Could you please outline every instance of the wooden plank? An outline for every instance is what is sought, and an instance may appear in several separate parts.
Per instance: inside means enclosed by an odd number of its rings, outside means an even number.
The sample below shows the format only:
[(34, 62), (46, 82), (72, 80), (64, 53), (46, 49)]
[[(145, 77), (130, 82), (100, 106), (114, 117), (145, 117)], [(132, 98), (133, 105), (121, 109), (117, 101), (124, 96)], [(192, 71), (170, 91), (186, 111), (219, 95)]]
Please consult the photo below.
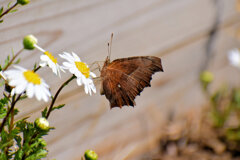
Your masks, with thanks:
[[(212, 4), (207, 1), (196, 2), (194, 1), (186, 1), (185, 3), (181, 3), (182, 7), (177, 10), (175, 9), (179, 3), (173, 1), (164, 5), (159, 5), (160, 9), (156, 8), (155, 10), (149, 10), (148, 17), (154, 17), (156, 20), (150, 23), (148, 18), (141, 18), (141, 15), (137, 20), (133, 19), (135, 26), (135, 32), (129, 32), (127, 29), (126, 32), (122, 31), (120, 36), (116, 35), (116, 39), (114, 42), (113, 51), (114, 51), (112, 56), (115, 57), (119, 54), (123, 56), (129, 56), (125, 54), (138, 55), (146, 55), (150, 54), (152, 55), (157, 51), (175, 47), (178, 41), (182, 42), (182, 39), (190, 40), (194, 37), (204, 36), (208, 31), (209, 27), (213, 24), (213, 15), (212, 6), (205, 7)], [(97, 60), (101, 60), (105, 59), (106, 51), (106, 47), (103, 47), (104, 45), (101, 38), (101, 42), (94, 42), (94, 44), (88, 47), (90, 51), (85, 52), (85, 56), (93, 55), (92, 61), (88, 61), (91, 62)], [(141, 29), (136, 29), (140, 27), (138, 20), (144, 25), (148, 25), (143, 29), (153, 33), (149, 33), (149, 37), (153, 37), (147, 40), (145, 34), (142, 33)], [(132, 47), (131, 43), (140, 45), (141, 46), (145, 46), (138, 41), (144, 38), (145, 42), (149, 47), (140, 47), (136, 46)], [(51, 90), (55, 91), (57, 86), (53, 85), (56, 83), (60, 84), (63, 80), (58, 80), (53, 82), (51, 81), (47, 82), (54, 88)], [(173, 24), (175, 23), (175, 19), (179, 19), (183, 19), (184, 23), (179, 23), (177, 28), (175, 25), (168, 25), (168, 23)], [(56, 79), (54, 75), (48, 74), (43, 74), (45, 79)], [(170, 19), (166, 25), (165, 16), (170, 14), (173, 18)], [(67, 92), (72, 92), (72, 88), (77, 88), (74, 84), (65, 90)], [(171, 35), (177, 35), (178, 40), (175, 36), (170, 36), (164, 33), (165, 30), (170, 30)], [(235, 14), (229, 11), (233, 8), (229, 8), (225, 13), (230, 16)], [(28, 111), (25, 115), (36, 111), (35, 107), (34, 110), (25, 110)], [(93, 42), (88, 37), (84, 37), (86, 42)], [(198, 9), (194, 9), (200, 5), (206, 10)], [(195, 11), (195, 15), (189, 16), (188, 12), (192, 12)], [(34, 60), (32, 59), (28, 59), (26, 64), (32, 64), (29, 62)], [(201, 16), (201, 19), (194, 18), (202, 14), (206, 14)], [(88, 46), (84, 43), (81, 47)], [(96, 35), (95, 37), (97, 40), (99, 36)], [(59, 45), (65, 47), (60, 42)], [(66, 75), (62, 78), (66, 80)], [(160, 26), (164, 29), (159, 30)], [(105, 33), (104, 38), (108, 37)], [(202, 32), (199, 32), (200, 28), (201, 27)], [(104, 36), (100, 33), (99, 32), (102, 38)], [(82, 44), (83, 40), (78, 43)], [(158, 38), (154, 40), (154, 36)], [(172, 44), (169, 48), (168, 44)], [(150, 47), (158, 47), (154, 49)], [(100, 55), (104, 55), (97, 59)], [(166, 12), (161, 11), (166, 9)], [(190, 32), (185, 33), (186, 30)], [(77, 41), (71, 39), (70, 41)], [(134, 52), (130, 50), (135, 49)], [(82, 57), (85, 59), (90, 59), (88, 58)], [(175, 18), (175, 15), (179, 17)], [(115, 26), (119, 28), (119, 25)], [(159, 35), (154, 33), (158, 33), (159, 31)], [(159, 14), (158, 17), (155, 15)], [(122, 24), (124, 27), (125, 23)], [(227, 17), (224, 13), (223, 15)], [(138, 37), (139, 34), (141, 37)], [(143, 22), (141, 21), (146, 20)], [(75, 43), (77, 42), (70, 42)]]
[[(83, 110), (88, 110), (84, 103), (79, 104), (78, 102), (73, 103), (71, 115), (74, 116), (74, 114), (78, 115), (84, 119), (78, 124), (71, 124), (74, 126), (65, 128), (66, 133), (62, 130), (61, 132), (62, 136), (58, 137), (54, 137), (60, 141), (54, 141), (53, 144), (49, 140), (49, 144), (52, 150), (56, 150), (56, 154), (60, 152), (62, 153), (56, 157), (59, 158), (66, 158), (70, 155), (76, 157), (81, 154), (76, 151), (84, 151), (84, 146), (88, 146), (89, 148), (93, 148), (100, 154), (103, 159), (113, 159), (116, 157), (123, 156), (124, 148), (129, 148), (128, 153), (124, 154), (127, 157), (135, 154), (142, 145), (136, 145), (145, 141), (146, 137), (150, 139), (156, 139), (157, 136), (162, 130), (160, 122), (167, 110), (183, 111), (191, 107), (195, 107), (203, 105), (205, 101), (198, 82), (198, 67), (193, 67), (194, 63), (190, 64), (193, 73), (189, 73), (189, 71), (185, 71), (181, 78), (175, 77), (167, 84), (163, 86), (158, 86), (157, 83), (161, 80), (153, 81), (153, 87), (144, 91), (142, 98), (143, 99), (137, 98), (137, 102), (138, 106), (134, 109), (130, 108), (124, 108), (121, 110), (118, 109), (104, 112), (98, 118), (99, 114), (88, 119), (82, 115), (75, 110), (74, 105), (77, 109), (77, 105), (84, 106)], [(199, 58), (197, 55), (201, 55), (202, 49), (207, 39), (200, 40), (190, 46), (187, 46), (180, 50), (172, 54), (175, 55), (180, 55), (190, 57), (190, 59)], [(223, 77), (231, 77), (229, 76), (220, 76), (224, 73), (233, 74), (234, 70), (227, 65), (227, 66), (219, 68), (216, 72), (217, 78), (224, 80)], [(86, 126), (91, 126), (90, 119), (96, 120), (97, 124), (94, 129), (89, 127), (91, 132), (89, 133)], [(65, 142), (69, 142), (67, 147), (63, 150), (56, 149), (56, 147)], [(90, 137), (78, 138), (81, 131), (84, 135), (88, 135)], [(59, 117), (65, 113), (57, 112), (54, 116)], [(220, 52), (222, 56), (226, 58), (224, 50)], [(184, 63), (184, 58), (177, 63)], [(144, 131), (150, 134), (147, 137), (144, 133)], [(156, 97), (152, 97), (152, 95), (159, 95)], [(194, 50), (198, 50), (194, 54), (193, 53)], [(174, 62), (169, 60), (169, 64)], [(151, 116), (153, 112), (156, 116)], [(222, 50), (221, 46), (218, 50)], [(100, 104), (98, 108), (102, 108)], [(60, 123), (64, 123), (63, 119)], [(159, 126), (157, 130), (155, 126)], [(70, 137), (76, 137), (73, 139)], [(204, 58), (200, 56), (201, 59)], [(111, 152), (109, 156), (109, 151)], [(58, 136), (58, 134), (54, 135)]]
[[(131, 130), (126, 131), (123, 126), (127, 125), (132, 126), (128, 123), (136, 123), (140, 121), (137, 117), (141, 117), (143, 118), (139, 112), (140, 109), (145, 109), (142, 111), (143, 115), (147, 114), (149, 109), (147, 104), (154, 104), (158, 111), (159, 112), (153, 111), (161, 116), (165, 109), (163, 107), (168, 107), (174, 109), (184, 110), (184, 108), (196, 106), (203, 104), (204, 100), (200, 87), (197, 82), (198, 82), (198, 76), (199, 66), (201, 65), (201, 61), (189, 61), (192, 63), (183, 63), (186, 61), (186, 57), (190, 60), (196, 59), (200, 60), (204, 59), (204, 55), (200, 53), (204, 53), (204, 47), (206, 43), (206, 38), (203, 38), (195, 43), (180, 50), (174, 52), (167, 56), (165, 60), (169, 66), (173, 66), (172, 71), (174, 73), (168, 73), (168, 76), (172, 75), (171, 79), (169, 83), (163, 86), (161, 85), (158, 87), (153, 84), (153, 88), (146, 90), (143, 94), (144, 100), (140, 101), (142, 99), (137, 99), (137, 103), (141, 105), (133, 111), (138, 115), (134, 115), (134, 118), (118, 123), (113, 122), (117, 128), (113, 127), (108, 127), (115, 131), (110, 131), (105, 129), (104, 126), (106, 126), (105, 122), (113, 118), (109, 118), (105, 113), (104, 117), (107, 118), (101, 122), (98, 122), (98, 125), (104, 130), (106, 130), (107, 137), (102, 136), (102, 132), (95, 131), (101, 135), (102, 139), (99, 143), (98, 147), (91, 145), (91, 139), (86, 139), (86, 141), (81, 143), (83, 146), (86, 142), (90, 147), (94, 147), (102, 156), (106, 155), (104, 159), (114, 159), (113, 157), (117, 156), (121, 156), (121, 151), (125, 151), (125, 149), (134, 146), (134, 142), (127, 145), (129, 141), (133, 139), (131, 136), (133, 131)], [(225, 32), (228, 28), (222, 32), (218, 44), (215, 46), (223, 46), (218, 48), (218, 52), (220, 56), (226, 58), (226, 54), (227, 48), (223, 45), (218, 45), (230, 40), (221, 38), (226, 36)], [(120, 147), (116, 147), (117, 149), (113, 149), (117, 142), (111, 139), (118, 137), (116, 133), (120, 134), (124, 137), (122, 134), (127, 135), (129, 138), (118, 140)], [(225, 73), (232, 74), (232, 69), (228, 65), (225, 69), (223, 66), (219, 70), (220, 74)], [(111, 111), (110, 114), (114, 114), (114, 120), (116, 121), (118, 114), (121, 120), (121, 117), (128, 117), (133, 115), (126, 115), (126, 113), (116, 113), (117, 115)], [(66, 153), (63, 152), (59, 157), (63, 157), (61, 156), (77, 153), (71, 147), (68, 151), (64, 150)], [(141, 142), (146, 136), (142, 136), (135, 140), (137, 144)], [(139, 145), (137, 145), (128, 151), (131, 153), (138, 149)], [(177, 64), (183, 64), (178, 66), (172, 64), (176, 63), (176, 54), (180, 57), (177, 62)], [(71, 133), (70, 137), (77, 137), (73, 136), (79, 132), (77, 130), (75, 133)], [(151, 95), (157, 95), (159, 96), (151, 99)], [(77, 150), (81, 150), (81, 147), (77, 148), (76, 149), (77, 145), (73, 147)], [(110, 149), (111, 147), (111, 156), (107, 155)], [(127, 109), (128, 114), (132, 109)], [(150, 129), (149, 132), (153, 133), (153, 130)], [(104, 146), (109, 146), (108, 148), (104, 148)], [(135, 130), (140, 129), (138, 128), (134, 128)], [(106, 141), (111, 144), (105, 143)], [(161, 130), (160, 126), (158, 130)], [(143, 133), (139, 131), (135, 132)], [(108, 136), (109, 133), (112, 136)], [(72, 140), (71, 144), (74, 143)], [(67, 141), (63, 139), (62, 141)], [(180, 73), (176, 73), (180, 71)], [(161, 104), (161, 106), (157, 105)], [(150, 120), (146, 118), (146, 120)], [(150, 121), (153, 123), (154, 121)], [(129, 153), (125, 154), (128, 155)]]

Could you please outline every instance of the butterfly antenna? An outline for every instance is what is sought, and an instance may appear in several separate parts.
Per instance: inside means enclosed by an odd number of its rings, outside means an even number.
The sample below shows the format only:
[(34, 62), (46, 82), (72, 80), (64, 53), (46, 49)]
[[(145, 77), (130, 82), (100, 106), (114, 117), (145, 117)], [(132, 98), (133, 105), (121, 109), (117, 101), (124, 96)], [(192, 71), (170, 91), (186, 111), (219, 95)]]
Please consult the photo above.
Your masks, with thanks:
[(113, 32), (111, 35), (110, 43), (108, 43), (108, 57), (110, 60), (111, 52), (112, 44), (113, 36)]
[(108, 44), (108, 54), (107, 58), (110, 59), (110, 44), (108, 42), (107, 46)]

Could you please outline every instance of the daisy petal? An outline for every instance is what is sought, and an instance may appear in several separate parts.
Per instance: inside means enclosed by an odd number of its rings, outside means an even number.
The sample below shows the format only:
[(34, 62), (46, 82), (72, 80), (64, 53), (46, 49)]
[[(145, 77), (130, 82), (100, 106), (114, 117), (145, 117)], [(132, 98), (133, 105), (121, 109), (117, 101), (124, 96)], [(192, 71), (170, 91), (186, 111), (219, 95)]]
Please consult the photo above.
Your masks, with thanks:
[(95, 76), (97, 75), (92, 72), (90, 72), (90, 76), (94, 78), (97, 77)]
[(26, 93), (29, 98), (32, 98), (34, 94), (34, 87), (32, 83), (31, 83), (27, 86)]
[(72, 54), (74, 58), (75, 61), (81, 61), (79, 57), (73, 52), (72, 53)]
[(22, 83), (24, 84), (18, 85), (15, 87), (15, 93), (18, 94), (23, 93), (26, 88), (27, 83), (25, 82)]

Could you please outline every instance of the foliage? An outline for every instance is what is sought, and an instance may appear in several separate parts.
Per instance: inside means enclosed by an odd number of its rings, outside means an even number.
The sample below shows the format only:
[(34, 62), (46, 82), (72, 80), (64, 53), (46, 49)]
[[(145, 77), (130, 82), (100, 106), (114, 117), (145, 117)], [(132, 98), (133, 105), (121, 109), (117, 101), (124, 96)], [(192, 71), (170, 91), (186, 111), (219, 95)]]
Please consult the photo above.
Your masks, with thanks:
[(231, 144), (231, 146), (233, 142), (236, 146), (240, 146), (240, 88), (230, 88), (224, 85), (212, 93), (210, 93), (209, 89), (209, 85), (210, 85), (212, 81), (208, 83), (207, 84), (202, 82), (202, 78), (201, 80), (202, 87), (208, 98), (210, 103), (210, 117), (212, 121), (213, 126), (221, 132), (223, 141), (227, 144)]
[[(55, 74), (60, 76), (60, 71), (63, 71), (62, 67), (56, 63), (56, 59), (48, 52), (38, 46), (37, 45), (37, 39), (32, 35), (28, 35), (23, 38), (23, 48), (21, 49), (15, 54), (12, 48), (12, 53), (7, 56), (4, 62), (4, 64), (0, 64), (0, 86), (3, 90), (3, 98), (0, 99), (0, 118), (1, 122), (0, 127), (0, 159), (3, 160), (11, 159), (18, 160), (34, 160), (39, 159), (46, 158), (48, 153), (47, 144), (44, 139), (44, 136), (48, 135), (54, 128), (49, 126), (48, 118), (53, 111), (61, 109), (65, 106), (65, 104), (55, 105), (56, 100), (61, 91), (68, 83), (77, 77), (73, 74), (68, 80), (61, 85), (54, 96), (51, 96), (50, 89), (51, 88), (45, 87), (49, 85), (43, 83), (36, 72), (43, 67), (47, 66), (52, 69)], [(45, 86), (42, 91), (44, 91), (43, 95), (38, 94), (41, 90), (36, 90), (36, 88), (32, 90), (32, 94), (27, 88), (20, 92), (17, 86), (13, 86), (16, 80), (12, 82), (11, 77), (9, 74), (16, 73), (16, 70), (11, 70), (11, 72), (8, 72), (11, 65), (20, 63), (20, 58), (18, 58), (24, 49), (28, 50), (32, 50), (36, 48), (40, 50), (40, 51), (45, 53), (41, 56), (49, 57), (49, 61), (45, 62), (45, 64), (41, 63), (35, 63), (33, 69), (31, 70), (22, 71), (22, 75), (27, 77), (28, 76), (33, 76), (28, 79), (33, 86), (36, 79), (38, 83), (43, 84), (41, 87), (39, 84), (38, 88)], [(29, 121), (28, 118), (23, 118), (15, 122), (15, 118), (19, 113), (18, 109), (17, 109), (15, 104), (28, 98), (32, 98), (34, 94), (38, 100), (44, 99), (44, 101), (51, 100), (51, 104), (45, 107), (41, 113), (42, 117), (37, 118), (34, 122)], [(10, 1), (5, 10), (4, 6), (0, 7), (0, 23), (4, 22), (3, 21), (3, 16), (10, 13), (17, 11), (15, 8), (18, 4), (23, 5), (29, 4), (30, 0), (17, 0), (13, 5)], [(97, 154), (92, 151), (90, 155), (95, 157), (93, 158), (97, 160)], [(50, 60), (54, 60), (54, 63), (50, 64)], [(91, 88), (95, 87), (93, 83)], [(90, 84), (82, 83), (85, 85), (89, 85)], [(13, 74), (13, 78), (15, 75)]]
[(2, 152), (0, 154), (1, 159), (13, 159), (11, 158), (18, 159), (30, 159), (28, 160), (34, 159), (38, 159), (46, 157), (47, 154), (46, 143), (42, 138), (43, 136), (48, 134), (49, 130), (48, 131), (44, 131), (37, 129), (37, 128), (33, 123), (29, 122), (27, 122), (25, 118), (14, 123), (13, 126), (9, 126), (12, 124), (8, 123), (7, 122), (7, 127), (11, 128), (12, 129), (8, 131), (2, 130), (1, 135), (1, 137), (0, 148)]
[[(11, 94), (11, 87), (9, 92), (6, 88), (4, 93), (5, 97), (0, 99), (0, 119), (2, 119), (1, 127), (1, 131), (0, 138), (1, 138), (0, 145), (0, 159), (25, 159), (29, 160), (38, 159), (46, 157), (48, 152), (46, 148), (46, 142), (42, 138), (49, 133), (52, 128), (48, 130), (42, 130), (37, 127), (34, 123), (27, 121), (27, 118), (14, 122), (14, 117), (20, 112), (15, 108), (10, 111), (14, 103), (16, 103), (16, 96), (14, 96), (10, 100)], [(1, 68), (5, 68), (10, 65), (11, 59), (9, 55), (4, 64)], [(26, 95), (20, 95), (18, 100), (22, 100), (26, 99)], [(5, 119), (6, 123), (3, 123)]]
[(12, 1), (10, 1), (7, 6), (5, 10), (3, 5), (1, 8), (0, 6), (0, 23), (4, 22), (3, 21), (2, 17), (5, 15), (10, 14), (8, 13), (13, 13), (17, 11), (17, 9), (13, 9), (19, 4), (20, 4), (18, 1), (14, 2), (16, 3), (12, 5)]

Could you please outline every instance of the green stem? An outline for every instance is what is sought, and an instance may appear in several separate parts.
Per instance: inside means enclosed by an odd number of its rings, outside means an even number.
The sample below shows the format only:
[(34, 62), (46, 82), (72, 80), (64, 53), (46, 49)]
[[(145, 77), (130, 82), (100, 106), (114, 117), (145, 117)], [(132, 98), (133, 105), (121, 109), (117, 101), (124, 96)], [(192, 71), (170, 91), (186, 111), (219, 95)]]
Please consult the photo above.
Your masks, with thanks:
[[(12, 110), (11, 113), (11, 118), (9, 128), (9, 133), (10, 135), (13, 127), (14, 117), (14, 110)], [(9, 144), (6, 148), (6, 154), (8, 157), (9, 153), (9, 149), (11, 146), (11, 144)], [(10, 137), (9, 140), (12, 140)]]
[(8, 8), (5, 12), (0, 15), (0, 19), (14, 8), (17, 6), (18, 2), (16, 2), (12, 7)]
[(77, 77), (73, 75), (73, 76), (69, 78), (66, 82), (64, 82), (58, 90), (53, 98), (47, 113), (46, 119), (48, 119), (49, 116), (52, 110), (54, 104), (59, 94), (64, 87), (71, 81)]
[(11, 108), (8, 110), (7, 114), (3, 120), (0, 127), (0, 132), (1, 134), (3, 127), (4, 129), (5, 122), (6, 124), (7, 119), (12, 111), (13, 109), (14, 111), (14, 107), (16, 103), (20, 98), (22, 94), (19, 94), (19, 95), (15, 101), (15, 94), (12, 98)]
[(38, 71), (41, 67), (42, 66), (39, 66), (32, 71), (34, 72)]
[(3, 71), (7, 70), (7, 69), (13, 62), (15, 60), (18, 55), (19, 57), (19, 54), (25, 49), (23, 48), (17, 52), (10, 61), (7, 65), (7, 67), (6, 65), (3, 69)]
[(12, 110), (11, 113), (11, 119), (9, 129), (9, 134), (11, 132), (13, 127), (14, 121), (14, 110)]

